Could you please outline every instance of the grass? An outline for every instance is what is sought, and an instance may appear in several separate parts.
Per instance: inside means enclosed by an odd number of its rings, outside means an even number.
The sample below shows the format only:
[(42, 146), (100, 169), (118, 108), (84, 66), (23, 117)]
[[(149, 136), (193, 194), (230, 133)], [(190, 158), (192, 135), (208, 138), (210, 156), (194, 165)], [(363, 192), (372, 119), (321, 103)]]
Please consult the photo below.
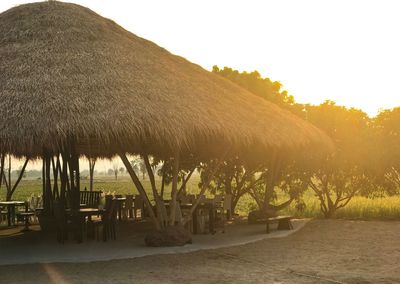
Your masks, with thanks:
[[(347, 206), (338, 210), (335, 216), (336, 218), (353, 219), (361, 219), (365, 220), (374, 219), (400, 219), (400, 196), (391, 196), (371, 199), (366, 197), (356, 196), (351, 200)], [(314, 217), (323, 218), (323, 215), (320, 210), (319, 202), (316, 197), (310, 195), (304, 198), (306, 206), (305, 210), (300, 212), (296, 209), (294, 203), (283, 211), (286, 214), (298, 217)]]
[[(387, 197), (371, 199), (363, 197), (354, 197), (347, 206), (338, 210), (336, 214), (336, 218), (363, 219), (400, 219), (400, 196)], [(139, 194), (128, 176), (121, 176), (116, 180), (110, 176), (97, 176), (94, 181), (94, 186), (96, 190), (101, 190), (105, 192), (124, 194)], [(298, 211), (294, 203), (290, 206), (280, 213), (296, 216), (294, 217), (323, 217), (320, 211), (319, 202), (310, 190), (304, 196), (304, 201), (307, 207), (302, 211)], [(27, 200), (33, 194), (40, 195), (42, 191), (41, 179), (23, 179), (13, 196), (13, 200)], [(250, 196), (247, 195), (242, 197), (236, 209), (237, 213), (244, 216), (249, 212), (256, 209), (256, 205)], [(191, 193), (198, 193), (199, 176), (195, 176), (187, 183), (187, 190)], [(149, 179), (142, 181), (145, 188), (149, 193), (150, 198), (152, 198)], [(89, 180), (81, 180), (81, 188), (89, 187)], [(0, 192), (0, 200), (5, 200), (5, 191), (3, 186)], [(166, 187), (166, 197), (170, 192), (170, 187)], [(157, 180), (158, 184), (161, 181)]]

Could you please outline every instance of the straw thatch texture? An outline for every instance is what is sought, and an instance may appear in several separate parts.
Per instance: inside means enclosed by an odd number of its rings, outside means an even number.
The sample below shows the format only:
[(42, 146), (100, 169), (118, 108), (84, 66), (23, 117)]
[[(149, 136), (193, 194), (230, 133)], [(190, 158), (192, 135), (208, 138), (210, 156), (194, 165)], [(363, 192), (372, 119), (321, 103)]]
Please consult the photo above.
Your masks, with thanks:
[(239, 149), (254, 147), (261, 149), (280, 147), (287, 148), (310, 146), (320, 143), (330, 144), (329, 139), (314, 127), (272, 104), (250, 94), (236, 85), (189, 62), (183, 58), (174, 55), (153, 43), (132, 34), (111, 21), (100, 16), (88, 9), (77, 5), (55, 2), (45, 2), (18, 6), (0, 14), (0, 148), (21, 155), (41, 155), (44, 146), (55, 151), (73, 139), (79, 146), (80, 154), (91, 153), (107, 156), (112, 155), (121, 147), (128, 152), (136, 153), (145, 150), (151, 153), (168, 154), (175, 150), (186, 152), (212, 152), (228, 143)]

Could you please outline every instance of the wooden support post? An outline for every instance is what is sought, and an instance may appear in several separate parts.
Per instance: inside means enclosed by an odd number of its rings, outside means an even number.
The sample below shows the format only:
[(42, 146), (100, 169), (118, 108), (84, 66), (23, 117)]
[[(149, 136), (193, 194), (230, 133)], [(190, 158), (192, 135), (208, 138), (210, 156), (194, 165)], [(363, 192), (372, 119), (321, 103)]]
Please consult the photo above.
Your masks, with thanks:
[(46, 205), (47, 201), (48, 202), (45, 195), (46, 195), (46, 188), (45, 171), (45, 156), (43, 152), (42, 161), (42, 199), (44, 212), (48, 213), (45, 211)]
[(8, 181), (7, 196), (7, 200), (10, 200), (9, 192), (11, 191), (11, 156), (9, 153), (8, 157), (9, 159), (8, 164), (9, 162), (8, 169)]
[(144, 162), (149, 178), (155, 202), (157, 215), (158, 220), (162, 227), (165, 227), (168, 221), (167, 211), (164, 203), (162, 198), (159, 196), (156, 185), (155, 180), (154, 174), (147, 154), (143, 154), (142, 158), (143, 158)]
[(45, 186), (45, 190), (46, 194), (45, 195), (48, 202), (47, 201), (46, 208), (46, 212), (51, 213), (52, 211), (52, 195), (51, 178), (50, 173), (51, 175), (51, 163), (50, 165), (51, 159), (49, 154), (47, 151), (45, 158), (45, 163), (46, 173), (45, 180), (46, 178)]
[(170, 217), (170, 226), (175, 225), (176, 214), (177, 204), (177, 195), (178, 191), (177, 186), (178, 182), (179, 166), (179, 154), (175, 154), (174, 156), (173, 167), (173, 168), (172, 189), (171, 194)]
[(67, 191), (68, 175), (68, 169), (67, 158), (65, 154), (61, 153), (62, 159), (62, 166), (63, 167), (59, 168), (60, 172), (60, 179), (61, 183), (60, 192), (60, 201), (61, 205), (65, 208), (67, 207), (66, 201), (67, 201), (66, 195)]
[(157, 230), (161, 230), (161, 225), (159, 221), (155, 215), (152, 205), (140, 181), (132, 167), (126, 156), (124, 152), (120, 151), (119, 155), (127, 170), (132, 180), (140, 194), (145, 202), (145, 205), (155, 226)]
[(5, 160), (5, 153), (0, 153), (0, 190), (2, 185), (4, 172)]
[(78, 156), (73, 152), (75, 151), (71, 151), (71, 153), (69, 161), (68, 161), (70, 173), (70, 180), (71, 184), (70, 193), (71, 196), (70, 205), (72, 209), (79, 209), (80, 205), (80, 183), (79, 164), (79, 160)]
[(89, 190), (92, 191), (93, 191), (94, 179), (94, 170), (96, 162), (96, 158), (94, 158), (88, 157), (89, 165), (89, 177), (90, 181)]
[(59, 199), (60, 195), (59, 197), (58, 180), (58, 172), (59, 158), (57, 154), (57, 162), (54, 161), (54, 156), (52, 157), (51, 158), (52, 167), (53, 171), (53, 195), (55, 199)]

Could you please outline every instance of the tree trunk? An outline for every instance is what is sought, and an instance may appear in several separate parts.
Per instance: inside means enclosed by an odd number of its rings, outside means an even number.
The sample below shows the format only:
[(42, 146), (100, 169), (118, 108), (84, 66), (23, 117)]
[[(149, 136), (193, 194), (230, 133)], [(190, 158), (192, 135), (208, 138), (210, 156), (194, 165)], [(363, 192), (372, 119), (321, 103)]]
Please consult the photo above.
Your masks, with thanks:
[(336, 212), (336, 208), (330, 207), (328, 207), (328, 210), (322, 210), (324, 215), (324, 218), (329, 219), (333, 217), (334, 217), (334, 216)]
[(152, 190), (155, 202), (157, 215), (158, 220), (162, 227), (163, 228), (168, 222), (167, 209), (166, 211), (165, 205), (158, 193), (155, 181), (153, 170), (150, 163), (149, 158), (147, 154), (144, 154), (142, 158), (143, 158), (146, 169), (149, 177)]
[(138, 177), (134, 171), (124, 152), (120, 152), (119, 155), (127, 170), (131, 178), (137, 189), (145, 202), (145, 206), (146, 206), (152, 220), (157, 230), (161, 230), (161, 225), (155, 215), (153, 208), (145, 190), (142, 185)]
[(240, 198), (236, 198), (232, 197), (231, 202), (231, 210), (230, 215), (232, 216), (234, 215), (236, 211), (236, 207)]
[(165, 178), (166, 174), (164, 168), (165, 164), (165, 160), (164, 163), (162, 171), (162, 177), (161, 184), (160, 197), (163, 201), (164, 199), (164, 194), (165, 182)]
[(174, 157), (173, 166), (173, 172), (172, 187), (171, 196), (170, 215), (170, 225), (175, 225), (176, 213), (176, 207), (180, 205), (178, 204), (177, 203), (177, 197), (178, 191), (177, 186), (178, 182), (179, 166), (179, 156), (177, 153)]
[(11, 179), (8, 183), (8, 186), (9, 188), (7, 192), (7, 200), (12, 200), (12, 196), (14, 193), (24, 174), (26, 167), (28, 163), (29, 159), (26, 159), (25, 163), (24, 164), (14, 185), (11, 188)]

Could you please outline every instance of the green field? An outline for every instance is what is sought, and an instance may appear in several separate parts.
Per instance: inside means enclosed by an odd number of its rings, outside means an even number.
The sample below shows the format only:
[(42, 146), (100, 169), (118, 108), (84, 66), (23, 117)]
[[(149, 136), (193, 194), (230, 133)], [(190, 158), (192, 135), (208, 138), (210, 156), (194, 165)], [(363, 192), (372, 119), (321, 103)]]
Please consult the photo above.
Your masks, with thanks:
[[(363, 197), (355, 197), (346, 207), (339, 210), (336, 215), (337, 218), (364, 219), (400, 219), (400, 196), (387, 197), (371, 199)], [(97, 176), (94, 181), (95, 190), (101, 190), (107, 193), (109, 192), (119, 194), (139, 194), (128, 176), (121, 176), (116, 180), (111, 176)], [(304, 211), (298, 211), (293, 204), (281, 213), (288, 214), (298, 217), (323, 217), (320, 211), (318, 201), (312, 192), (307, 192), (304, 196), (304, 200), (306, 207)], [(23, 179), (14, 194), (13, 199), (18, 200), (27, 200), (33, 194), (40, 195), (42, 191), (41, 179)], [(237, 207), (237, 213), (243, 216), (247, 215), (249, 211), (256, 209), (256, 205), (250, 196), (243, 196)], [(187, 183), (187, 190), (191, 193), (198, 193), (199, 176), (195, 176)], [(149, 180), (147, 179), (142, 182), (145, 188), (149, 193), (150, 199), (152, 197)], [(81, 180), (81, 188), (89, 187), (89, 180)], [(3, 186), (0, 192), (0, 200), (5, 200), (5, 190)], [(166, 187), (166, 194), (170, 194), (170, 187)], [(160, 183), (159, 178), (156, 183)], [(282, 199), (286, 198), (282, 195)]]

